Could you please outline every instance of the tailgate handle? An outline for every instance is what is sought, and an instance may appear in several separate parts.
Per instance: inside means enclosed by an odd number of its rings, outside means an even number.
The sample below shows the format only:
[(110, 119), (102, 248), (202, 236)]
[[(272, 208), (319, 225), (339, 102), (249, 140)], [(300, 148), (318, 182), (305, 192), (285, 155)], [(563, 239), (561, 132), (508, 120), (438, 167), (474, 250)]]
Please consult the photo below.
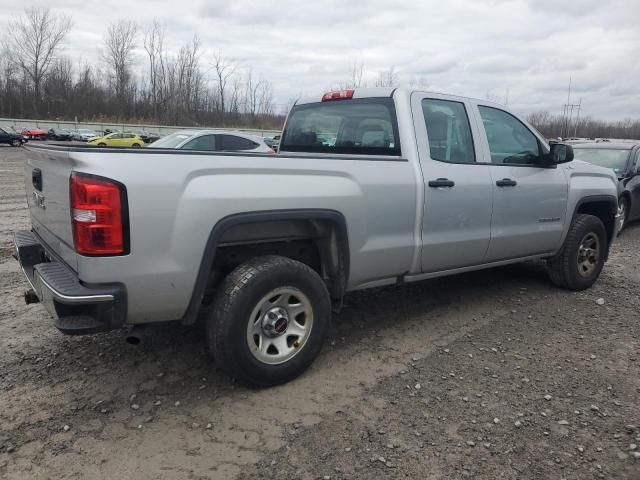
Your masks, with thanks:
[(36, 168), (32, 170), (32, 184), (35, 189), (39, 191), (42, 191), (43, 186), (42, 185), (42, 173), (40, 169)]

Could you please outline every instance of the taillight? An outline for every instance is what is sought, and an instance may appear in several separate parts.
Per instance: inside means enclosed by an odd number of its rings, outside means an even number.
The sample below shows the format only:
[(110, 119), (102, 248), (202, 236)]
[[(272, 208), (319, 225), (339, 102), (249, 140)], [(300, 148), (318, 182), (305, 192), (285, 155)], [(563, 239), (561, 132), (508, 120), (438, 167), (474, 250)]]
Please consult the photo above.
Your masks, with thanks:
[(325, 93), (322, 97), (323, 102), (327, 101), (338, 100), (352, 99), (354, 94), (354, 90), (342, 90), (338, 91), (334, 91)]
[(73, 173), (70, 180), (70, 192), (71, 214), (75, 249), (77, 253), (84, 255), (117, 255), (126, 253), (128, 241), (125, 222), (128, 222), (126, 211), (126, 194), (123, 186), (117, 182), (104, 178)]
[(274, 149), (270, 148), (268, 148), (267, 153), (268, 154), (274, 154), (276, 153)]

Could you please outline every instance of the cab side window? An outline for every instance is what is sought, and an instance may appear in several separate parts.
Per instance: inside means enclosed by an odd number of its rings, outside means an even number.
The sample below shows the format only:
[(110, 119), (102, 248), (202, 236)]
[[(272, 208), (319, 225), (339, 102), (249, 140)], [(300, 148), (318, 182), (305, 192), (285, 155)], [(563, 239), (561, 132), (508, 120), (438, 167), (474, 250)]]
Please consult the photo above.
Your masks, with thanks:
[(471, 131), (466, 110), (463, 103), (453, 101), (433, 99), (425, 99), (421, 102), (426, 125), (431, 158), (438, 161), (457, 163), (472, 163), (476, 162)]
[(485, 128), (491, 156), (491, 162), (495, 164), (540, 165), (542, 160), (539, 142), (534, 134), (519, 120), (507, 112), (491, 107), (479, 106), (479, 111)]

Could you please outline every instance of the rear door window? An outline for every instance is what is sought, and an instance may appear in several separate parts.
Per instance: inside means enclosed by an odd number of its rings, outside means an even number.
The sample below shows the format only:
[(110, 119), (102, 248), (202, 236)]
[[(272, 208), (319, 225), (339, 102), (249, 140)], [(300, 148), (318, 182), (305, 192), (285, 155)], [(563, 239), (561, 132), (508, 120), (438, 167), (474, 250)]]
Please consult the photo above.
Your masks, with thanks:
[(217, 140), (219, 144), (218, 150), (227, 151), (231, 151), (252, 150), (259, 146), (257, 143), (245, 138), (233, 135), (219, 134)]
[(279, 151), (345, 154), (400, 156), (401, 152), (400, 147), (394, 101), (390, 98), (364, 98), (322, 102), (295, 106), (291, 111), (280, 144)]
[(184, 145), (181, 149), (191, 150), (212, 151), (216, 151), (216, 135), (204, 135), (195, 138)]
[(427, 129), (431, 159), (455, 163), (472, 163), (476, 161), (470, 125), (464, 104), (459, 102), (435, 99), (424, 99), (421, 103)]

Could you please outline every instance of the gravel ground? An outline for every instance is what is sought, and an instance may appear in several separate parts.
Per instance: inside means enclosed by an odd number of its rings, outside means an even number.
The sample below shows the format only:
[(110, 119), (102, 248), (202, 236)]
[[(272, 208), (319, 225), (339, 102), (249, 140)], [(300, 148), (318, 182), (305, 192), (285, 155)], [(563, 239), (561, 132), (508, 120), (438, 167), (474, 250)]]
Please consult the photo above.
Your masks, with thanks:
[(300, 379), (278, 388), (257, 391), (237, 385), (215, 369), (206, 355), (200, 331), (167, 324), (151, 331), (147, 342), (136, 348), (125, 343), (123, 331), (79, 338), (60, 335), (40, 305), (25, 306), (21, 294), (27, 286), (12, 255), (11, 233), (28, 225), (22, 178), (23, 150), (0, 147), (0, 455), (0, 479), (70, 478), (203, 479), (295, 478), (308, 479), (442, 478), (509, 479), (640, 479), (640, 335), (638, 327), (640, 225), (630, 227), (615, 244), (600, 281), (590, 290), (576, 294), (551, 287), (540, 264), (527, 264), (349, 295), (343, 312), (335, 318), (326, 347), (312, 368)]

